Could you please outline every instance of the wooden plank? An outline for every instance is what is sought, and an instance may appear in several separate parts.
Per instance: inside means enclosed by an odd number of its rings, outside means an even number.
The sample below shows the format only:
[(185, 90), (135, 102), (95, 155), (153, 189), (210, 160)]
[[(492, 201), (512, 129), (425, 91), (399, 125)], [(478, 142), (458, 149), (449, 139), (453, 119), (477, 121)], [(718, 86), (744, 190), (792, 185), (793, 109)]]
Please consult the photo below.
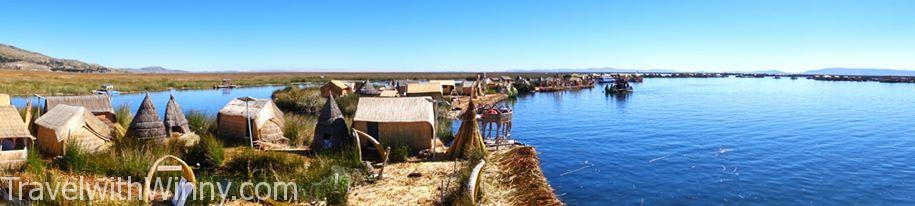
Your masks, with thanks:
[(174, 165), (161, 165), (157, 167), (157, 171), (164, 172), (174, 172), (183, 171), (182, 168), (182, 166)]

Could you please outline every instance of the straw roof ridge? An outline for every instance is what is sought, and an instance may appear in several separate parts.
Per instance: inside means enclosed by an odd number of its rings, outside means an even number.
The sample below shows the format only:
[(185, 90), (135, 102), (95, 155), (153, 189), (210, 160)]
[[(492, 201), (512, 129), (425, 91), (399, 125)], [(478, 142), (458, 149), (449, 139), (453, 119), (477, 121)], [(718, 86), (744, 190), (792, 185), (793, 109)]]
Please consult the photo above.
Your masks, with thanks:
[(357, 110), (354, 116), (354, 121), (383, 122), (427, 122), (434, 127), (434, 121), (435, 117), (433, 107), (432, 98), (428, 97), (412, 97), (390, 98), (382, 98), (364, 97), (359, 99)]
[(434, 92), (441, 93), (443, 92), (442, 84), (433, 82), (431, 83), (411, 83), (407, 85), (407, 93), (411, 94), (420, 93), (430, 93)]
[(340, 88), (344, 89), (349, 88), (349, 87), (346, 82), (341, 81), (337, 80), (331, 80), (329, 83), (334, 85)]
[(186, 133), (190, 131), (188, 121), (179, 104), (175, 100), (174, 95), (171, 95), (168, 103), (167, 104), (164, 119), (164, 126), (170, 130), (175, 127), (180, 127), (182, 131), (174, 131), (177, 132)]
[(148, 93), (147, 94), (137, 111), (128, 129), (128, 136), (140, 139), (150, 139), (167, 138), (164, 122), (159, 119), (156, 109)]
[(9, 105), (2, 105), (0, 108), (0, 139), (13, 138), (34, 138), (30, 133), (27, 126), (20, 115), (15, 106)]
[[(248, 104), (248, 113), (254, 121), (254, 125), (262, 125), (269, 121), (274, 121), (284, 126), (285, 122), (283, 116), (283, 112), (277, 108), (271, 99), (257, 99), (249, 103)], [(234, 99), (228, 103), (219, 111), (219, 115), (228, 115), (233, 116), (246, 117), (245, 102), (239, 99)]]
[(109, 113), (114, 114), (115, 112), (112, 106), (109, 96), (105, 95), (87, 95), (83, 96), (51, 96), (46, 98), (45, 110), (49, 110), (53, 108), (58, 105), (63, 104), (74, 106), (79, 106), (84, 107), (93, 113)]
[(57, 136), (57, 140), (60, 141), (67, 137), (70, 131), (80, 127), (84, 127), (99, 137), (104, 139), (109, 140), (111, 136), (111, 130), (107, 125), (92, 114), (86, 108), (79, 106), (73, 106), (62, 104), (54, 107), (35, 121), (36, 125), (53, 130), (54, 130)]

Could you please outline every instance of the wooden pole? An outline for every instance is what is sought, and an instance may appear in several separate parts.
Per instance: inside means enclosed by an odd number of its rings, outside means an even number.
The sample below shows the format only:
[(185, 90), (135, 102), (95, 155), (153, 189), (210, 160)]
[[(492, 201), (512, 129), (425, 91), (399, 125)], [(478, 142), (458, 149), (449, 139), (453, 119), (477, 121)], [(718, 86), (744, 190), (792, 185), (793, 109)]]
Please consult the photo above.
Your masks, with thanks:
[(356, 151), (359, 161), (363, 161), (361, 149), (361, 145), (358, 134), (355, 129), (352, 134), (354, 139), (354, 143), (355, 143), (354, 147)]
[(379, 180), (383, 178), (383, 175), (384, 171), (389, 159), (389, 155), (391, 151), (391, 147), (388, 147), (385, 149), (382, 166), (379, 172), (378, 177)]

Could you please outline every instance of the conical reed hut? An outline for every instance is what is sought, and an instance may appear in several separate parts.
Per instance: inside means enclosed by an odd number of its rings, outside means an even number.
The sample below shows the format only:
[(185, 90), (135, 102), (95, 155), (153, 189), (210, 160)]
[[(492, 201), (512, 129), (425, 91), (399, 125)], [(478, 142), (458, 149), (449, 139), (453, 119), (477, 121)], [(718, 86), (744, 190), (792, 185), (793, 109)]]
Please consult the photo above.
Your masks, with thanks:
[(112, 138), (112, 132), (107, 126), (87, 109), (83, 107), (61, 104), (54, 107), (43, 115), (36, 119), (35, 124), (37, 128), (37, 147), (47, 154), (52, 155), (62, 155), (71, 142), (78, 147), (80, 151), (91, 153), (107, 149)]
[(473, 100), (475, 95), (472, 95), (469, 99), (468, 105), (466, 111), (461, 116), (461, 125), (453, 141), (454, 141), (451, 147), (446, 151), (446, 157), (452, 159), (471, 157), (474, 153), (477, 153), (486, 156), (485, 144), (483, 141), (476, 116), (476, 106)]
[(342, 113), (332, 95), (325, 99), (327, 100), (319, 115), (318, 120), (316, 124), (311, 146), (312, 151), (320, 151), (324, 149), (330, 149), (339, 148), (352, 143), (349, 133), (348, 127)]
[(175, 100), (174, 95), (171, 95), (165, 111), (164, 122), (163, 122), (168, 134), (170, 135), (174, 133), (186, 134), (191, 132), (188, 121), (180, 106)]
[(142, 102), (128, 128), (127, 135), (129, 137), (144, 140), (163, 140), (167, 138), (165, 126), (163, 122), (159, 118), (155, 107), (148, 93), (147, 94)]
[[(5, 169), (17, 168), (26, 162), (28, 153), (27, 149), (29, 144), (35, 139), (30, 133), (26, 124), (15, 107), (9, 104), (3, 105), (5, 103), (10, 103), (0, 100), (0, 170)], [(0, 94), (0, 98), (2, 98), (4, 94)]]

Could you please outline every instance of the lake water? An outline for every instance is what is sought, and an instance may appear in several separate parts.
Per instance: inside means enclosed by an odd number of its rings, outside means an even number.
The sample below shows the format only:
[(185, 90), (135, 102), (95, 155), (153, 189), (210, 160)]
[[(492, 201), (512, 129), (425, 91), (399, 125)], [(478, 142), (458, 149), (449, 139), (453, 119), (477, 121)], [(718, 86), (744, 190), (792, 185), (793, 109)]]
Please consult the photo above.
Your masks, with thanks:
[(588, 90), (533, 94), (519, 98), (514, 104), (513, 136), (525, 143), (535, 146), (540, 154), (545, 175), (563, 201), (571, 205), (863, 205), (915, 205), (915, 84), (893, 84), (862, 82), (832, 82), (807, 80), (722, 78), (718, 79), (645, 79), (644, 83), (634, 85), (636, 92), (626, 97), (604, 96), (602, 87)]
[[(166, 105), (169, 100), (170, 95), (174, 95), (177, 102), (186, 113), (191, 110), (204, 112), (207, 114), (215, 116), (222, 107), (234, 98), (249, 96), (256, 98), (271, 98), (272, 91), (285, 88), (285, 86), (263, 86), (261, 87), (252, 87), (229, 89), (197, 90), (178, 90), (155, 92), (149, 92), (150, 96), (161, 118), (164, 114)], [(122, 105), (126, 105), (131, 108), (131, 112), (135, 113), (139, 106), (145, 96), (145, 93), (132, 93), (111, 96), (112, 105), (116, 108)], [(22, 97), (16, 97), (12, 99), (14, 105), (21, 107), (26, 104), (26, 99)], [(37, 98), (32, 97), (33, 104), (37, 104)]]
[[(511, 103), (515, 110), (513, 136), (524, 143), (535, 146), (540, 153), (544, 173), (564, 202), (574, 205), (915, 205), (915, 84), (891, 84), (864, 82), (832, 82), (805, 80), (725, 78), (721, 79), (645, 79), (644, 83), (634, 85), (636, 92), (627, 96), (605, 96), (601, 85), (595, 89), (526, 95)], [(162, 115), (169, 93), (174, 93), (184, 110), (200, 110), (213, 115), (232, 98), (247, 96), (269, 98), (271, 92), (284, 87), (254, 87), (229, 90), (200, 90), (157, 92), (151, 94)], [(134, 112), (143, 97), (142, 93), (112, 96), (113, 105), (130, 105)], [(24, 98), (14, 98), (15, 105), (24, 105)]]

